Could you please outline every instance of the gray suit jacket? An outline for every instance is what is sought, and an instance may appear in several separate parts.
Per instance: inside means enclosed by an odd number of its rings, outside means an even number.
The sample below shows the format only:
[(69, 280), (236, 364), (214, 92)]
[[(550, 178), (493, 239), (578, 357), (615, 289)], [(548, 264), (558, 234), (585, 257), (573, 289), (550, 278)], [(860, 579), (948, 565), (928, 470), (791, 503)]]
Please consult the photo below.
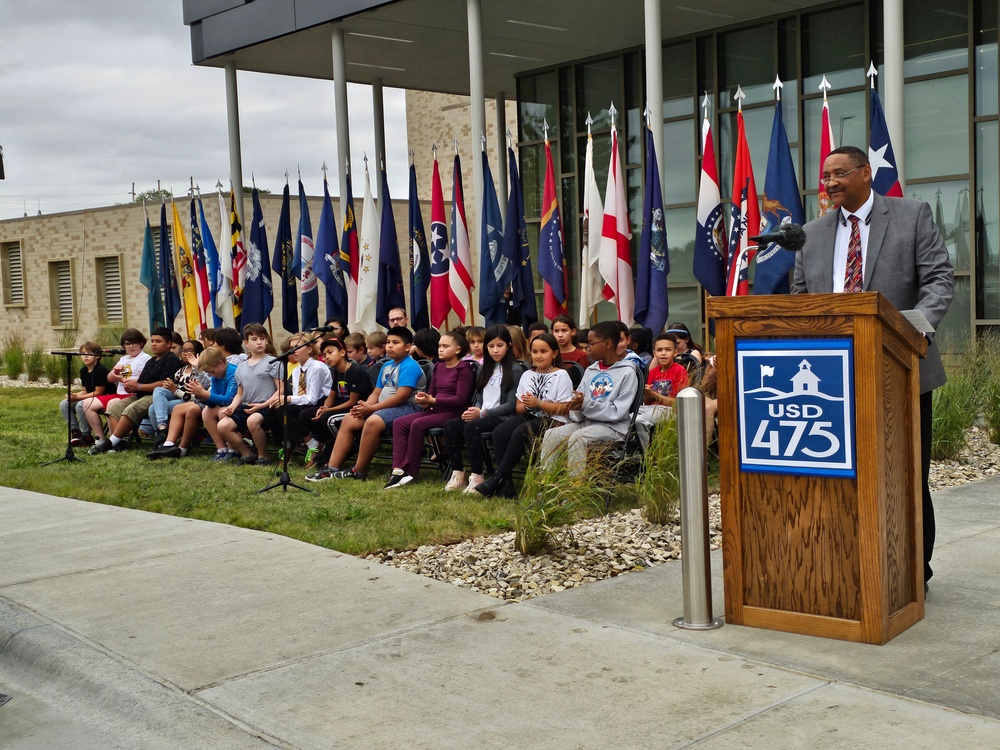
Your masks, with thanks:
[[(863, 291), (880, 291), (898, 310), (919, 309), (936, 329), (951, 304), (954, 288), (954, 272), (944, 242), (933, 221), (931, 209), (926, 202), (897, 198), (887, 198), (875, 193), (865, 261)], [(796, 255), (792, 293), (828, 293), (833, 291), (833, 263), (836, 234), (841, 213), (838, 208), (804, 226), (807, 237), (803, 250)], [(945, 384), (946, 376), (938, 349), (932, 340), (925, 359), (920, 362), (921, 394)]]

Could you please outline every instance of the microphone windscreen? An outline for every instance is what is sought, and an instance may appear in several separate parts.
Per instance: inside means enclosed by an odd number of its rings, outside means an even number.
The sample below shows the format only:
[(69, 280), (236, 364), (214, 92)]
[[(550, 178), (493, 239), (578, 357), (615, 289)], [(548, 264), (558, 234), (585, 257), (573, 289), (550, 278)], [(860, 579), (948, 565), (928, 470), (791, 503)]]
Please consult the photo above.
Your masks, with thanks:
[(786, 249), (792, 251), (798, 251), (802, 249), (806, 241), (806, 234), (802, 226), (790, 223), (782, 228), (784, 236), (784, 241), (780, 244)]

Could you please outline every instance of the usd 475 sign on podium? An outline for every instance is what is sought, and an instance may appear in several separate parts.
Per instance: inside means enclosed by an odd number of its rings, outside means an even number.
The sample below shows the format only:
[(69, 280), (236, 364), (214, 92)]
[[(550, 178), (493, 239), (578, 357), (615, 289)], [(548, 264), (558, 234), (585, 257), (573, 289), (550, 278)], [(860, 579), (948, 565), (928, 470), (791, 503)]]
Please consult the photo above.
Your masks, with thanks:
[(822, 339), (768, 340), (738, 339), (736, 345), (739, 416), (740, 466), (741, 471), (854, 478), (856, 474), (854, 407), (853, 344), (850, 339)]

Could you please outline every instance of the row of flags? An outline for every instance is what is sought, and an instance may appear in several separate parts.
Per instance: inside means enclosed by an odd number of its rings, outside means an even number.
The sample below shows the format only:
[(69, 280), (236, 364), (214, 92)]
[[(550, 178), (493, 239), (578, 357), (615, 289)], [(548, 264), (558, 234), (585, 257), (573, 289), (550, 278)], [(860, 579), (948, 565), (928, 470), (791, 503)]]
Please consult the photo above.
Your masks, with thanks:
[[(756, 262), (754, 294), (780, 294), (789, 292), (789, 274), (794, 264), (795, 255), (774, 243), (760, 248), (750, 237), (777, 232), (783, 224), (804, 223), (804, 212), (783, 119), (780, 93), (782, 82), (775, 80), (776, 97), (763, 198), (758, 201), (749, 148), (745, 135), (742, 108), (743, 91), (738, 86), (737, 141), (730, 207), (730, 228), (727, 242), (711, 129), (706, 106), (702, 130), (702, 166), (697, 205), (697, 227), (693, 265), (694, 275), (711, 296), (749, 294), (749, 266)], [(870, 136), (868, 154), (872, 172), (872, 189), (881, 195), (898, 197), (902, 194), (887, 126), (874, 81), (877, 72), (872, 64), (868, 71), (870, 82)], [(820, 133), (818, 214), (824, 215), (832, 206), (822, 178), (824, 161), (835, 146), (831, 127), (827, 91), (831, 87), (824, 76), (821, 86), (824, 98)]]
[[(147, 213), (140, 280), (147, 288), (150, 326), (172, 326), (182, 312), (190, 339), (206, 327), (268, 322), (274, 303), (272, 271), (282, 289), (281, 327), (290, 332), (319, 327), (319, 281), (324, 289), (326, 319), (341, 318), (365, 332), (388, 326), (388, 310), (405, 306), (403, 269), (388, 183), (382, 166), (380, 201), (374, 200), (366, 159), (362, 225), (357, 227), (350, 178), (344, 202), (345, 222), (339, 238), (324, 164), (323, 201), (315, 241), (301, 174), (298, 181), (299, 222), (292, 234), (290, 189), (286, 179), (272, 255), (257, 189), (252, 191), (252, 215), (245, 244), (232, 190), (227, 208), (220, 184), (220, 238), (228, 238), (220, 252), (207, 223), (200, 194), (190, 199), (190, 243), (176, 203), (171, 201), (174, 252), (167, 231), (166, 204), (161, 205), (159, 255), (155, 251)], [(762, 202), (758, 198), (742, 112), (743, 89), (738, 89), (737, 136), (728, 240), (707, 106), (702, 129), (702, 170), (698, 193), (694, 275), (712, 296), (748, 294), (750, 264), (756, 262), (755, 294), (786, 293), (794, 255), (775, 244), (760, 248), (750, 237), (778, 230), (785, 223), (803, 224), (804, 213), (782, 116), (780, 79), (775, 82), (776, 97)], [(661, 331), (669, 313), (667, 279), (670, 270), (658, 163), (647, 115), (642, 233), (634, 269), (631, 248), (632, 234), (614, 110), (611, 106), (611, 158), (603, 202), (596, 183), (590, 125), (585, 159), (579, 319), (582, 325), (590, 321), (601, 298), (614, 304), (619, 320)], [(446, 211), (436, 150), (431, 175), (431, 234), (428, 242), (419, 203), (415, 166), (410, 163), (408, 236), (410, 317), (413, 328), (443, 327), (451, 313), (464, 323), (474, 324), (472, 260), (459, 154), (454, 157), (450, 217)], [(539, 319), (517, 162), (512, 146), (507, 147), (509, 190), (506, 215), (502, 217), (486, 151), (481, 154), (484, 186), (479, 248), (479, 312), (486, 326), (515, 319), (526, 326)], [(551, 148), (545, 127), (545, 165), (538, 256), (546, 319), (568, 313), (569, 291), (567, 258)], [(885, 195), (901, 195), (891, 146), (871, 67), (871, 159), (874, 190)], [(824, 77), (820, 167), (834, 146)], [(820, 178), (819, 208), (821, 215), (831, 206)]]

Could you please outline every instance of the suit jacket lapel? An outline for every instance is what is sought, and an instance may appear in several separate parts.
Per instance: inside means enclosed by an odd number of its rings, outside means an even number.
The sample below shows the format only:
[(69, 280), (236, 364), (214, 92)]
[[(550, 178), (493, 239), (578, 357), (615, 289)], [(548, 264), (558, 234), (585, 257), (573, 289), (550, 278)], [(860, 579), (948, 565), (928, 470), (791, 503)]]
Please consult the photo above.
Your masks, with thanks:
[(889, 211), (887, 203), (881, 195), (875, 193), (866, 252), (865, 257), (863, 290), (867, 291), (871, 277), (884, 242), (889, 222)]
[(833, 263), (835, 251), (836, 234), (840, 213), (840, 208), (831, 208), (823, 218), (819, 237), (817, 239), (816, 246), (820, 254), (816, 267), (820, 273), (819, 284), (819, 289), (829, 292), (833, 291)]

